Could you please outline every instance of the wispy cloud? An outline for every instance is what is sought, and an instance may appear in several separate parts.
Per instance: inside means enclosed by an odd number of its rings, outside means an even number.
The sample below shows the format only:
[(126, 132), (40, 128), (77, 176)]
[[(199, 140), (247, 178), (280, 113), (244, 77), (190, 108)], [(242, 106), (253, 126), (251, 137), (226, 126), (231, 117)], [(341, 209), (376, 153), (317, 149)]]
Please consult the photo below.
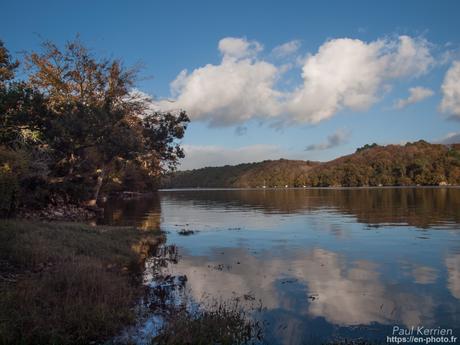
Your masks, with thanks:
[(272, 51), (272, 53), (275, 57), (279, 58), (283, 58), (294, 54), (298, 51), (301, 45), (300, 41), (298, 40), (293, 40), (291, 41), (290, 41), (275, 47)]
[(341, 145), (347, 143), (351, 135), (351, 132), (343, 129), (340, 129), (328, 137), (326, 142), (318, 144), (314, 144), (310, 145), (305, 148), (305, 151), (315, 151), (324, 150), (336, 147)]
[(434, 95), (434, 92), (430, 89), (422, 87), (411, 87), (413, 88), (409, 88), (409, 95), (408, 97), (404, 99), (400, 99), (395, 102), (394, 107), (398, 109), (401, 109), (407, 106), (421, 101), (425, 99)]

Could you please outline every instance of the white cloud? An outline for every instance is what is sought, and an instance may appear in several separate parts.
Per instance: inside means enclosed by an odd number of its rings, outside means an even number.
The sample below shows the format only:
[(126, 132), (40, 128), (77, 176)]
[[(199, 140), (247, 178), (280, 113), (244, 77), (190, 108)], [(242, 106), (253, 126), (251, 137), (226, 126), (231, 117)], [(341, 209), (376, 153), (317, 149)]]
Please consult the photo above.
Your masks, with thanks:
[(450, 115), (453, 117), (460, 119), (460, 61), (454, 61), (452, 65), (447, 72), (442, 85), (442, 89), (443, 97), (440, 106), (441, 111)]
[(160, 104), (164, 108), (179, 107), (185, 109), (190, 114), (192, 119), (209, 121), (213, 125), (223, 126), (238, 123), (242, 123), (252, 118), (261, 117), (265, 118), (275, 116), (280, 112), (279, 108), (281, 93), (274, 89), (274, 85), (279, 75), (278, 68), (270, 63), (252, 58), (251, 56), (261, 49), (260, 44), (241, 39), (225, 38), (219, 42), (219, 48), (223, 55), (222, 62), (218, 65), (208, 64), (189, 73), (184, 69), (171, 84), (172, 92), (177, 98), (174, 104)]
[(388, 60), (387, 72), (389, 77), (414, 76), (420, 76), (427, 72), (431, 66), (435, 63), (435, 61), (430, 52), (430, 46), (429, 42), (421, 38), (413, 38), (404, 35), (399, 37), (399, 41), (385, 41), (385, 43), (383, 59)]
[(289, 56), (297, 52), (300, 47), (301, 44), (299, 40), (294, 40), (290, 41), (275, 47), (272, 51), (272, 54), (276, 57), (281, 58)]
[[(276, 87), (286, 69), (283, 65), (278, 66), (265, 61), (259, 57), (262, 47), (260, 43), (240, 38), (226, 37), (219, 42), (219, 49), (222, 55), (222, 61), (216, 65), (209, 64), (191, 71), (183, 70), (170, 85), (176, 102), (172, 104), (163, 102), (160, 106), (169, 109), (173, 107), (185, 109), (193, 120), (208, 121), (211, 125), (220, 126), (239, 124), (254, 118), (275, 123), (316, 123), (334, 116), (340, 109), (365, 110), (378, 101), (390, 82), (397, 78), (417, 76), (427, 72), (433, 62), (428, 43), (422, 39), (401, 36), (396, 40), (377, 40), (368, 43), (357, 39), (342, 38), (327, 41), (319, 49), (317, 53), (308, 55), (303, 61), (302, 74), (303, 81), (293, 92), (281, 91)], [(275, 51), (281, 54), (296, 51), (298, 43), (293, 41), (276, 48)]]
[(411, 87), (413, 88), (409, 88), (409, 96), (405, 99), (400, 99), (395, 102), (395, 108), (401, 109), (407, 106), (418, 102), (426, 98), (431, 97), (435, 93), (430, 89), (422, 87)]
[(326, 142), (318, 144), (314, 144), (307, 146), (305, 150), (307, 151), (311, 151), (324, 150), (336, 147), (341, 145), (347, 142), (351, 134), (349, 131), (343, 129), (339, 129), (334, 133), (329, 136), (328, 137)]
[(225, 59), (240, 59), (250, 57), (257, 55), (263, 48), (259, 42), (255, 41), (248, 41), (245, 39), (239, 38), (228, 37), (220, 40), (218, 46), (219, 50)]
[(292, 158), (278, 146), (274, 145), (257, 144), (238, 148), (230, 148), (219, 146), (207, 146), (183, 145), (186, 157), (181, 161), (180, 170), (185, 170), (194, 169), (211, 166), (216, 166), (233, 165), (242, 163), (257, 162), (269, 159)]
[(346, 38), (330, 40), (320, 47), (317, 54), (308, 56), (302, 70), (302, 76), (305, 83), (293, 94), (288, 106), (291, 115), (297, 122), (305, 122), (316, 123), (331, 117), (341, 109), (346, 108), (359, 111), (367, 109), (379, 99), (379, 93), (386, 83), (396, 78), (422, 74), (426, 72), (433, 61), (426, 41), (405, 36), (400, 36), (398, 41), (378, 40), (368, 43), (355, 39)]

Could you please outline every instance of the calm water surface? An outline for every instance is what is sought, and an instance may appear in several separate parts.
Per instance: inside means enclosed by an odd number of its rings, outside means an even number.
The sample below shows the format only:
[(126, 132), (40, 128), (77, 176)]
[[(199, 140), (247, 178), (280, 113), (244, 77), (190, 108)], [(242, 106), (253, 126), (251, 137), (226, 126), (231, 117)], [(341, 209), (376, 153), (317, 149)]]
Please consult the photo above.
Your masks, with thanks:
[[(202, 301), (208, 298), (225, 299), (246, 296), (246, 300), (260, 301), (265, 308), (258, 316), (267, 322), (265, 341), (271, 344), (300, 344), (310, 341), (327, 341), (334, 338), (359, 338), (385, 340), (394, 325), (452, 328), (454, 335), (460, 336), (460, 188), (386, 188), (376, 189), (254, 190), (190, 190), (162, 191), (152, 198), (129, 201), (112, 201), (107, 206), (105, 222), (111, 224), (129, 224), (144, 228), (158, 227), (167, 232), (168, 243), (177, 245), (180, 257), (177, 263), (166, 267), (172, 275), (187, 275), (186, 294), (196, 301)], [(178, 232), (183, 229), (198, 231), (191, 236), (181, 236)]]

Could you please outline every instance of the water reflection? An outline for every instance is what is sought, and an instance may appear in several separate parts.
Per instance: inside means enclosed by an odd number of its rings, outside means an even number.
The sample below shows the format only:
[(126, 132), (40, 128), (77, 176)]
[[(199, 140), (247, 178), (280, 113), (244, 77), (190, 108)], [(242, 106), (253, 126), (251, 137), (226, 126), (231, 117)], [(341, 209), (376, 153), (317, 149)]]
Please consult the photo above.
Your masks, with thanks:
[(460, 254), (451, 255), (445, 258), (445, 263), (447, 268), (448, 274), (448, 287), (452, 295), (458, 299), (460, 299)]
[(127, 225), (131, 226), (133, 225), (141, 229), (147, 230), (152, 229), (159, 229), (161, 226), (161, 207), (159, 195), (155, 193), (145, 198), (135, 198), (126, 200), (122, 199), (111, 199), (106, 205), (104, 211), (104, 218), (99, 220), (102, 224), (118, 225), (122, 226)]
[[(328, 210), (355, 217), (358, 222), (373, 225), (404, 224), (422, 228), (427, 228), (438, 225), (450, 225), (457, 228), (460, 221), (460, 189), (456, 188), (383, 188), (379, 189), (319, 189), (297, 190), (293, 189), (285, 190), (211, 190), (164, 192), (160, 194), (163, 202), (180, 205), (184, 208), (191, 206), (195, 208), (213, 208), (226, 211), (240, 210), (287, 214), (302, 213), (320, 210)], [(128, 200), (112, 200), (107, 206), (104, 222), (112, 224), (131, 224), (135, 222), (140, 227), (152, 227), (159, 226), (160, 216), (160, 198), (158, 194), (153, 194), (147, 198)]]
[(430, 267), (424, 266), (419, 266), (415, 268), (414, 268), (412, 272), (412, 274), (416, 283), (421, 284), (431, 284), (435, 282), (437, 278), (438, 274), (436, 269)]
[[(193, 194), (193, 206), (208, 207), (218, 207), (226, 209), (247, 208), (258, 210), (268, 213), (279, 213), (288, 214), (326, 209), (355, 217), (358, 222), (372, 225), (387, 224), (406, 224), (422, 228), (426, 228), (439, 224), (460, 223), (460, 190), (456, 188), (389, 188), (371, 189), (335, 189), (243, 190), (202, 190)], [(172, 193), (168, 193), (166, 197), (174, 203), (182, 203), (186, 205), (190, 203), (190, 191), (179, 191)]]
[[(176, 266), (171, 267), (171, 275), (187, 275), (189, 291), (195, 300), (201, 300), (204, 294), (225, 299), (230, 299), (236, 296), (249, 295), (257, 300), (261, 300), (267, 309), (265, 317), (270, 318), (275, 329), (280, 330), (287, 324), (294, 322), (299, 333), (294, 337), (303, 338), (321, 337), (326, 329), (312, 327), (317, 321), (324, 321), (335, 326), (347, 326), (372, 325), (372, 327), (358, 328), (357, 335), (367, 334), (370, 328), (384, 331), (392, 324), (435, 326), (435, 308), (439, 306), (441, 301), (423, 289), (419, 289), (412, 283), (398, 284), (390, 281), (381, 274), (378, 264), (366, 260), (350, 261), (340, 254), (319, 248), (314, 248), (305, 252), (292, 253), (287, 257), (280, 257), (267, 253), (261, 253), (257, 256), (252, 255), (245, 249), (228, 249), (223, 253), (218, 249), (206, 256), (194, 256), (185, 254)], [(444, 319), (449, 323), (455, 321)]]
[[(113, 224), (133, 224), (142, 228), (160, 227), (167, 232), (168, 242), (178, 245), (180, 257), (176, 264), (166, 266), (168, 276), (187, 276), (186, 290), (193, 300), (198, 301), (208, 298), (230, 299), (239, 296), (253, 300), (260, 300), (266, 309), (259, 316), (270, 323), (266, 334), (269, 344), (301, 344), (307, 339), (320, 342), (335, 337), (381, 339), (390, 334), (393, 325), (455, 328), (454, 335), (460, 335), (460, 226), (460, 189), (394, 189), (239, 191), (187, 191), (163, 192), (153, 198), (108, 204), (105, 222)], [(199, 231), (189, 236), (180, 236), (181, 229)]]

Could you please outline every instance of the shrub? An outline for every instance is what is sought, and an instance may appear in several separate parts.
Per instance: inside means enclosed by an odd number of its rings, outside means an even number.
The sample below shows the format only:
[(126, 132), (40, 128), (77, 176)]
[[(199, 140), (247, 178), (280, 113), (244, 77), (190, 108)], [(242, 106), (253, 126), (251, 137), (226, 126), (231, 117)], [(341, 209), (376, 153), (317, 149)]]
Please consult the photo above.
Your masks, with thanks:
[(0, 216), (5, 217), (9, 216), (13, 213), (17, 206), (18, 201), (17, 197), (19, 192), (19, 184), (16, 176), (9, 170), (7, 165), (0, 167), (0, 196), (1, 194), (0, 203)]

